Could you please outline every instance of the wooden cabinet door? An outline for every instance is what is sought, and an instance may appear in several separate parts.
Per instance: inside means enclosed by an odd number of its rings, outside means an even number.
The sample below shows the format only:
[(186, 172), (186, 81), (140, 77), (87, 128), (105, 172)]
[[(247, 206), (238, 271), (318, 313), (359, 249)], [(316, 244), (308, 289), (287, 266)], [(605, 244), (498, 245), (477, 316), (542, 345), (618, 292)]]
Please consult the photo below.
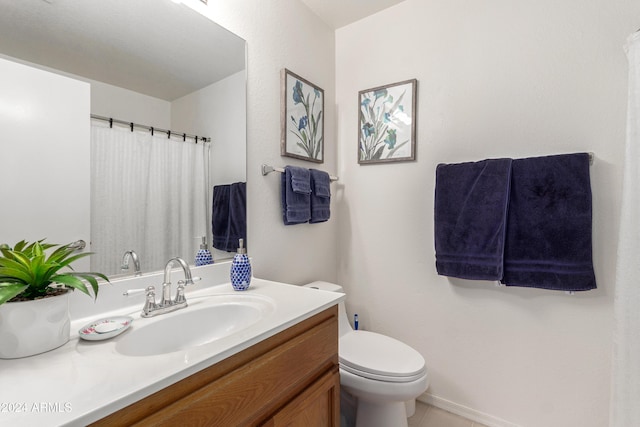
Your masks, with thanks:
[(340, 383), (338, 369), (336, 366), (333, 370), (326, 373), (286, 405), (274, 416), (263, 425), (266, 427), (339, 427), (340, 423), (339, 419)]

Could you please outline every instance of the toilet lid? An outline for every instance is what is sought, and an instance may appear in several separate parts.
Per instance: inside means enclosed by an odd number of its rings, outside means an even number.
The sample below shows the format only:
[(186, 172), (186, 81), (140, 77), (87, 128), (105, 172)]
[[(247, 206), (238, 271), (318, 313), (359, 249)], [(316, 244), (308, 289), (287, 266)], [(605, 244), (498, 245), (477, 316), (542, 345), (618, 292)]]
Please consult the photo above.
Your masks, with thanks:
[(424, 357), (413, 348), (391, 337), (368, 331), (352, 331), (339, 338), (339, 360), (342, 368), (354, 374), (377, 380), (397, 382), (404, 382), (413, 381), (423, 376), (426, 371)]

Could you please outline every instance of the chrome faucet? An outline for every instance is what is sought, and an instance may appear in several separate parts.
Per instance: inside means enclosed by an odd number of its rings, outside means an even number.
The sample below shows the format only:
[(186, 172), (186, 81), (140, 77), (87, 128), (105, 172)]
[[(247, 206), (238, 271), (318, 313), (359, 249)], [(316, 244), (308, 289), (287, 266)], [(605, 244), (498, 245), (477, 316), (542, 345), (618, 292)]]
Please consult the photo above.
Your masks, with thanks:
[[(152, 285), (144, 289), (140, 289), (128, 290), (122, 294), (128, 296), (141, 292), (145, 292), (146, 297), (144, 306), (141, 315), (143, 317), (150, 317), (171, 312), (183, 308), (187, 307), (187, 303), (184, 291), (184, 287), (200, 280), (198, 277), (193, 278), (188, 264), (182, 258), (176, 257), (169, 260), (165, 267), (162, 288), (162, 296), (160, 302), (156, 304), (155, 289)], [(178, 285), (175, 299), (171, 300), (171, 280), (170, 282), (171, 269), (176, 261), (182, 268), (184, 273), (185, 279), (177, 282)]]
[(133, 260), (135, 272), (135, 276), (140, 276), (142, 275), (140, 263), (139, 259), (135, 251), (129, 250), (124, 253), (121, 268), (123, 270), (129, 270), (129, 261), (130, 257)]
[[(182, 258), (176, 257), (169, 260), (166, 265), (164, 271), (164, 278), (162, 286), (162, 299), (160, 303), (160, 307), (174, 303), (184, 303), (186, 307), (186, 299), (184, 299), (184, 286), (190, 285), (194, 283), (189, 266)], [(174, 262), (179, 263), (183, 270), (185, 278), (185, 281), (179, 281), (177, 291), (175, 302), (171, 300), (171, 282), (170, 278), (171, 272)]]

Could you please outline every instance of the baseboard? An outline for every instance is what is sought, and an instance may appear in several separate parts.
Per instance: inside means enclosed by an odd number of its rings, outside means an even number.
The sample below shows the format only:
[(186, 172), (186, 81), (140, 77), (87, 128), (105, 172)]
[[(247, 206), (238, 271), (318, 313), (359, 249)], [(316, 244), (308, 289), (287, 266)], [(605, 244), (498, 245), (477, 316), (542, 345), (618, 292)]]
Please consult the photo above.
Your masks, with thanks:
[(489, 427), (521, 427), (518, 425), (499, 418), (476, 410), (428, 393), (424, 393), (416, 399), (422, 402), (433, 406), (485, 425)]

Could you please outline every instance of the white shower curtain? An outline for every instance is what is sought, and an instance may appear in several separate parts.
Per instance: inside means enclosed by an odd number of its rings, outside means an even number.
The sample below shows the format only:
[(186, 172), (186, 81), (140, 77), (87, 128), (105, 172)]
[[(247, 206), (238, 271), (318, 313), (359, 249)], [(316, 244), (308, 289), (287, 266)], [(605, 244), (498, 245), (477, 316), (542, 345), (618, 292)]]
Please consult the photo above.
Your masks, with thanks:
[(617, 257), (617, 267), (615, 293), (615, 320), (613, 366), (611, 413), (611, 426), (618, 427), (640, 426), (640, 237), (640, 194), (638, 190), (640, 183), (640, 31), (629, 37), (626, 47), (629, 65), (629, 82), (627, 129), (620, 230)]
[(206, 187), (205, 170), (208, 166), (208, 147), (203, 143), (195, 144), (192, 140), (182, 141), (182, 137), (170, 139), (163, 133), (152, 136), (149, 131), (114, 126), (110, 129), (108, 123), (92, 119), (91, 133), (91, 234), (92, 250), (95, 254), (91, 260), (91, 270), (111, 274), (119, 273), (124, 250), (133, 250), (138, 254), (143, 272), (162, 269), (170, 258), (179, 256), (191, 263), (199, 244), (197, 237), (206, 235)]

